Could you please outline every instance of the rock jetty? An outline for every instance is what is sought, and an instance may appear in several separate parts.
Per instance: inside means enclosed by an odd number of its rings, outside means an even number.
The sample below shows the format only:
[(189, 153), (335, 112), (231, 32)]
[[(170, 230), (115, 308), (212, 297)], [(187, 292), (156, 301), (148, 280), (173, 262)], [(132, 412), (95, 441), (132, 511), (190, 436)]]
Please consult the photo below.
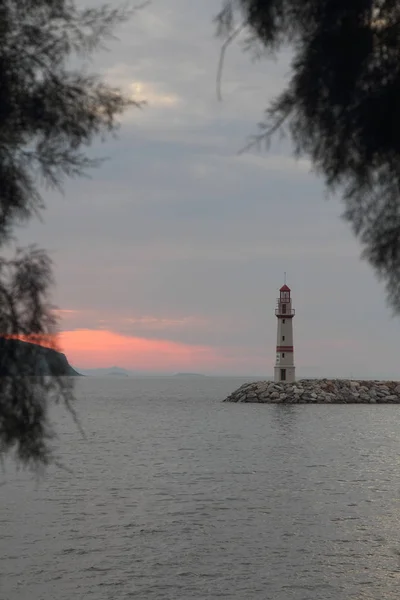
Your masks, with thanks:
[(270, 381), (262, 381), (247, 383), (243, 385), (226, 398), (223, 402), (302, 404), (318, 403), (323, 404), (327, 403), (358, 404), (400, 404), (400, 382), (396, 381), (348, 380), (340, 379), (306, 379), (291, 383), (277, 383)]

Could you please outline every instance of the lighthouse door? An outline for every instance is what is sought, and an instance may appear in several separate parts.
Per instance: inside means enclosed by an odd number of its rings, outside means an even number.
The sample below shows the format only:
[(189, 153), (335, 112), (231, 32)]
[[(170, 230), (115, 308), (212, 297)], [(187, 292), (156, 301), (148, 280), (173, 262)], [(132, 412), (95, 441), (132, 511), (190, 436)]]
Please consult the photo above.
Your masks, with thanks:
[(286, 369), (281, 369), (280, 372), (281, 378), (280, 376), (281, 381), (286, 381)]

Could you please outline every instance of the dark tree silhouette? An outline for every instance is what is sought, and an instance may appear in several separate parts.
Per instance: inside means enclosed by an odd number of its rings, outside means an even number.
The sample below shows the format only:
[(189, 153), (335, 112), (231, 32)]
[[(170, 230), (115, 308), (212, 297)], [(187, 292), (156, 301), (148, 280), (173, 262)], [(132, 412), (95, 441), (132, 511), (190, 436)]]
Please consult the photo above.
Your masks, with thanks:
[[(111, 35), (115, 26), (128, 16), (126, 10), (105, 6), (95, 9), (80, 9), (74, 0), (0, 0), (0, 248), (12, 240), (13, 226), (39, 213), (43, 207), (40, 189), (44, 185), (60, 188), (65, 177), (81, 175), (86, 169), (97, 164), (85, 154), (85, 150), (95, 138), (114, 131), (117, 125), (116, 118), (133, 102), (92, 73), (87, 73), (85, 61)], [(0, 455), (13, 451), (24, 464), (47, 464), (51, 458), (49, 443), (51, 433), (47, 417), (48, 401), (61, 398), (69, 407), (72, 397), (72, 381), (56, 372), (53, 377), (45, 376), (43, 369), (34, 376), (24, 368), (26, 356), (17, 344), (4, 343), (5, 338), (21, 337), (57, 347), (56, 321), (48, 299), (51, 280), (51, 262), (44, 251), (32, 248), (18, 252), (13, 260), (0, 259), (0, 337), (4, 338), (0, 350)]]
[(293, 52), (290, 80), (286, 88), (268, 107), (259, 133), (250, 143), (269, 142), (276, 132), (289, 134), (293, 142), (296, 155), (309, 155), (316, 172), (322, 175), (329, 190), (342, 192), (345, 205), (344, 218), (348, 220), (363, 247), (363, 254), (386, 285), (389, 303), (396, 313), (400, 314), (400, 113), (398, 109), (400, 98), (400, 2), (396, 0), (226, 0), (217, 18), (219, 34), (225, 36), (227, 45), (242, 28), (248, 32), (248, 46), (269, 57), (274, 56), (280, 49), (290, 47)]
[[(0, 454), (16, 450), (16, 455), (23, 463), (38, 464), (47, 464), (52, 457), (48, 443), (52, 436), (47, 417), (48, 402), (52, 399), (56, 401), (63, 400), (75, 418), (72, 405), (73, 395), (73, 381), (63, 368), (55, 370), (48, 359), (49, 354), (44, 354), (44, 361), (39, 361), (38, 346), (45, 346), (57, 351), (56, 319), (48, 301), (50, 285), (52, 281), (51, 263), (45, 252), (34, 248), (30, 248), (24, 251), (19, 250), (16, 257), (11, 260), (0, 259), (0, 330), (2, 334), (0, 341)], [(27, 338), (36, 344), (24, 344), (12, 338)]]

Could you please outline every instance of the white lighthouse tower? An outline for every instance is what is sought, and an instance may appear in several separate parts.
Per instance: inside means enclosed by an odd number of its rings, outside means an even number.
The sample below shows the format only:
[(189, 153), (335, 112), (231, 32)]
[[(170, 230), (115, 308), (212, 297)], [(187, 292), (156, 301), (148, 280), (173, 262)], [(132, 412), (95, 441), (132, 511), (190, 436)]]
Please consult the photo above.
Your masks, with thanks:
[(277, 334), (276, 361), (274, 371), (274, 382), (295, 382), (295, 376), (293, 334), (293, 318), (296, 312), (292, 307), (291, 292), (290, 288), (285, 284), (280, 289), (280, 295), (277, 301), (277, 306), (275, 313), (277, 320)]

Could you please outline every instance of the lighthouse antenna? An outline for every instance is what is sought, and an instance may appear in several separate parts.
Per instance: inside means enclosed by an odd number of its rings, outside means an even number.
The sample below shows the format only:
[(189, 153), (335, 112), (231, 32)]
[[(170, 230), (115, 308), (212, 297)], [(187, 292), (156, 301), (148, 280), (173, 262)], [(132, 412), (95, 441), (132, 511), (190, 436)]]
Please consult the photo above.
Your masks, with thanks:
[(284, 272), (284, 283), (286, 286), (286, 272)]

